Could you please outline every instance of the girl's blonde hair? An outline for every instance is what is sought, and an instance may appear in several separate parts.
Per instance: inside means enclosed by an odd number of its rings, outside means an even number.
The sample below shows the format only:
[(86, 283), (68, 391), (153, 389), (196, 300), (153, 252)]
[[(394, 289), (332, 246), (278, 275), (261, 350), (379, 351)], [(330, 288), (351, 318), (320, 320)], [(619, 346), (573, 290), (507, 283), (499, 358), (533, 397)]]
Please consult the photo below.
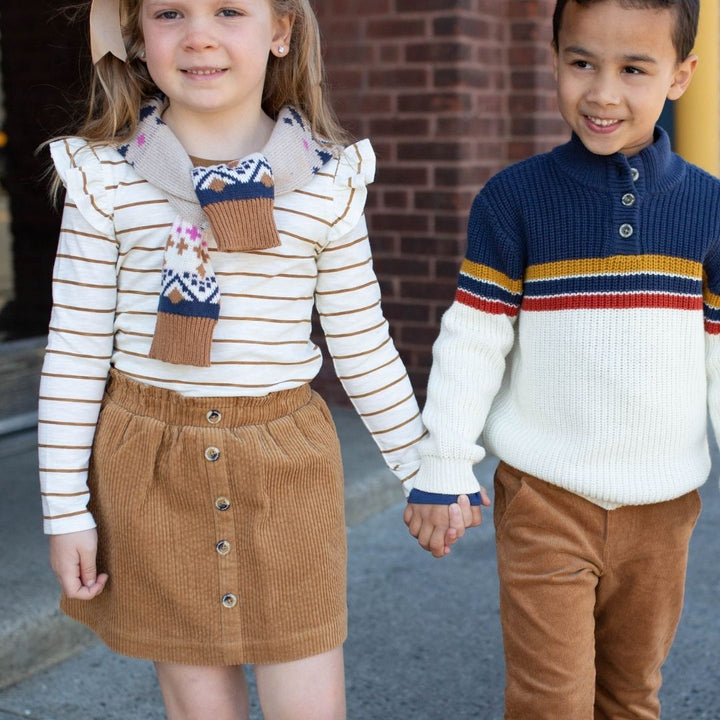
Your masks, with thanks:
[[(266, 0), (271, 6), (276, 17), (293, 16), (294, 22), (289, 52), (281, 58), (270, 54), (266, 73), (262, 105), (264, 111), (274, 120), (284, 105), (292, 105), (301, 111), (309, 121), (315, 136), (340, 144), (347, 141), (348, 135), (340, 125), (328, 101), (327, 86), (322, 58), (319, 27), (309, 0)], [(159, 92), (140, 57), (144, 46), (140, 15), (142, 0), (121, 0), (121, 19), (127, 52), (126, 63), (108, 54), (95, 65), (90, 87), (89, 101), (86, 118), (76, 134), (91, 142), (124, 142), (135, 133), (140, 108), (145, 99)]]

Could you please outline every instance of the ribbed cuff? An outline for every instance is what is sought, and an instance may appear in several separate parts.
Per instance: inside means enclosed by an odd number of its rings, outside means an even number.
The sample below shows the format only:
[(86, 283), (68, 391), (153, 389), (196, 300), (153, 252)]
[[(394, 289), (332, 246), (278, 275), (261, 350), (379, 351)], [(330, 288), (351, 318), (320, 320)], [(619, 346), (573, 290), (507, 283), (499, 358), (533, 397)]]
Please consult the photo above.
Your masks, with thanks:
[[(450, 505), (458, 501), (458, 495), (453, 494), (435, 493), (424, 492), (414, 488), (410, 493), (408, 499), (408, 503), (419, 504), (427, 504)], [(479, 492), (467, 495), (470, 501), (471, 506), (477, 506), (481, 505), (481, 497)]]
[(206, 367), (210, 365), (210, 355), (213, 333), (216, 322), (213, 318), (184, 316), (167, 313), (159, 312), (149, 357), (174, 364)]
[(436, 455), (428, 455), (423, 453), (421, 447), (421, 463), (419, 472), (414, 480), (413, 487), (426, 493), (456, 495), (463, 494), (473, 494), (479, 492), (480, 486), (473, 472), (473, 462), (469, 459), (457, 460), (437, 457)]
[(253, 198), (220, 202), (207, 205), (203, 208), (210, 222), (219, 252), (240, 252), (277, 247), (280, 243), (273, 215), (274, 203), (273, 198)]

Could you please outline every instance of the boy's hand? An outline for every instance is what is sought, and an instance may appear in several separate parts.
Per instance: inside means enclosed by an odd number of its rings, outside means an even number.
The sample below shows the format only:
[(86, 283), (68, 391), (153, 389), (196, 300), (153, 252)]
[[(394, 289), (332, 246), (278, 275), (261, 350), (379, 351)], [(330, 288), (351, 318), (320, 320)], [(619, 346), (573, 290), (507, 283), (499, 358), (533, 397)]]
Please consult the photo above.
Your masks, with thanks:
[[(416, 538), (421, 546), (432, 553), (434, 557), (443, 557), (451, 552), (451, 546), (464, 535), (466, 528), (480, 525), (482, 521), (482, 513), (481, 506), (471, 506), (467, 495), (459, 495), (458, 502), (448, 505), (420, 504), (409, 503), (404, 512), (404, 520), (412, 536)], [(483, 506), (490, 506), (490, 501), (485, 490), (481, 488), (481, 500)]]
[(84, 531), (50, 536), (50, 564), (66, 596), (71, 599), (90, 600), (101, 593), (109, 576), (105, 573), (98, 575), (96, 567), (97, 533), (95, 529)]

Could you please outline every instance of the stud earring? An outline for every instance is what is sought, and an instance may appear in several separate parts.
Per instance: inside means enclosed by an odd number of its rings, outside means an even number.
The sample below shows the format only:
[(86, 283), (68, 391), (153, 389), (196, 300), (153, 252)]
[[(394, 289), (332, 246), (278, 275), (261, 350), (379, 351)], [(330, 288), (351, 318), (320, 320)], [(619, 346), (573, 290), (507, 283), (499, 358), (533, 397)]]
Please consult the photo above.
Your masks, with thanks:
[(145, 49), (143, 49), (140, 54), (140, 58), (141, 60), (145, 60), (146, 58), (146, 53)]
[(278, 45), (277, 51), (279, 55), (283, 55), (285, 53), (286, 49), (284, 46), (280, 45), (279, 47)]

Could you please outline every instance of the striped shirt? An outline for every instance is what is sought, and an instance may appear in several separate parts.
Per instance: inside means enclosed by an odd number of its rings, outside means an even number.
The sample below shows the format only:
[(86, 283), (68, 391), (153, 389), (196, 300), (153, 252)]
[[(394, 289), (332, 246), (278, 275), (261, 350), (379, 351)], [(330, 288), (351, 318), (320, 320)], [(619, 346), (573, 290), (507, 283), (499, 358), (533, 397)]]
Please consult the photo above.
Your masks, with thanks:
[(148, 358), (155, 324), (165, 243), (176, 214), (160, 191), (139, 176), (113, 147), (89, 147), (83, 140), (69, 138), (52, 144), (52, 157), (67, 191), (53, 280), (53, 308), (41, 381), (39, 415), (40, 475), (46, 533), (80, 531), (95, 526), (88, 509), (87, 469), (100, 406), (110, 365), (141, 383), (167, 388), (188, 396), (259, 396), (309, 383), (323, 364), (320, 350), (310, 339), (312, 310), (316, 307), (339, 378), (390, 467), (402, 482), (417, 472), (417, 443), (424, 431), (407, 373), (390, 337), (381, 306), (364, 216), (366, 185), (374, 179), (375, 157), (367, 139), (351, 146), (321, 169), (307, 186), (276, 197), (274, 213), (281, 245), (268, 250), (242, 253), (213, 252), (214, 242), (208, 230), (211, 256), (222, 297), (220, 317), (214, 332), (210, 367), (179, 366)]
[(575, 136), (565, 145), (512, 166), (494, 177), (475, 199), (469, 223), (467, 252), (459, 276), (455, 301), (442, 319), (423, 418), (431, 436), (421, 443), (421, 467), (413, 491), (446, 495), (479, 490), (471, 467), (489, 451), (511, 465), (608, 508), (658, 502), (678, 497), (702, 485), (711, 469), (707, 437), (707, 407), (716, 430), (720, 428), (720, 182), (671, 152), (668, 136), (658, 128), (655, 143), (634, 157), (593, 155)]

